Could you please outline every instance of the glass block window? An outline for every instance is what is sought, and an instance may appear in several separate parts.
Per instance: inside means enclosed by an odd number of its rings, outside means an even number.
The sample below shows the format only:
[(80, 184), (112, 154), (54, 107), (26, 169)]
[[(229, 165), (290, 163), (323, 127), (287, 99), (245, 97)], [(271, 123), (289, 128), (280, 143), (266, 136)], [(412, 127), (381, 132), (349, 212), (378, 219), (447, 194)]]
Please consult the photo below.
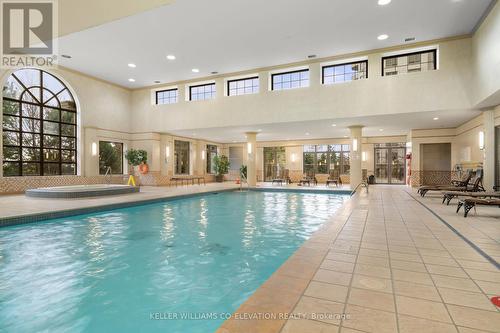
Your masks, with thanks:
[(3, 120), (2, 124), (3, 148), (3, 156), (2, 160), (4, 177), (17, 176), (76, 175), (77, 169), (77, 115), (76, 104), (70, 91), (60, 80), (51, 74), (38, 69), (27, 68), (15, 71), (8, 78), (3, 88)]
[(382, 58), (382, 75), (385, 76), (396, 75), (417, 72), (429, 71), (437, 69), (437, 50), (424, 51), (385, 57)]
[(247, 78), (234, 80), (230, 80), (227, 82), (228, 96), (232, 96), (248, 94), (254, 94), (259, 92), (259, 77), (252, 77), (251, 78)]
[(368, 77), (368, 61), (363, 61), (349, 63), (327, 66), (322, 67), (322, 84), (329, 84), (352, 81), (354, 80), (365, 79)]
[(175, 89), (171, 89), (159, 91), (156, 91), (156, 104), (160, 105), (163, 104), (173, 104), (178, 102), (178, 90), (176, 87)]
[(189, 100), (192, 101), (203, 100), (207, 100), (214, 99), (216, 94), (216, 87), (215, 83), (210, 83), (208, 84), (198, 85), (189, 87)]
[(283, 90), (307, 87), (309, 86), (309, 69), (302, 70), (282, 73), (272, 74), (271, 78), (272, 84), (272, 90)]

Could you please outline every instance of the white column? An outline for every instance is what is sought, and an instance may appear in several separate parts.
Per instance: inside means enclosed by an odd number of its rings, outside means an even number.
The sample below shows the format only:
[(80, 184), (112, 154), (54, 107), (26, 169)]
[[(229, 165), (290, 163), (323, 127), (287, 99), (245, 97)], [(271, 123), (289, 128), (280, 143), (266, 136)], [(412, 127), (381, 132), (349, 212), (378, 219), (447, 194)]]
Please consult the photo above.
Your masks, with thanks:
[(249, 186), (256, 186), (257, 179), (256, 174), (256, 138), (257, 132), (246, 132), (247, 141), (247, 145), (246, 149), (247, 153), (247, 178)]
[(349, 126), (351, 136), (350, 141), (351, 141), (350, 154), (350, 186), (353, 190), (357, 185), (361, 183), (362, 179), (362, 161), (361, 157), (362, 131), (363, 126), (358, 125), (354, 126)]
[(484, 169), (483, 184), (484, 188), (488, 191), (492, 191), (495, 181), (495, 133), (494, 114), (495, 112), (492, 108), (492, 110), (483, 111), (484, 144), (484, 158), (483, 171)]

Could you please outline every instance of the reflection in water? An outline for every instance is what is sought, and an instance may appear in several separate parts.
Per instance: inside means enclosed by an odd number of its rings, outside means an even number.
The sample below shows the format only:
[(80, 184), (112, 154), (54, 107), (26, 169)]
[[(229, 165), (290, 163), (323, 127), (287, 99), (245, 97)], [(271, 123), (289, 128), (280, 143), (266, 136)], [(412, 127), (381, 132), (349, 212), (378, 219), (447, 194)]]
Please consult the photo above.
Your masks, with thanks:
[(15, 227), (0, 228), (0, 331), (13, 332), (181, 332), (212, 332), (220, 325), (221, 320), (149, 320), (150, 312), (232, 312), (308, 238), (342, 203), (344, 197), (322, 194), (266, 193), (249, 191), (244, 193), (225, 193), (162, 203)]

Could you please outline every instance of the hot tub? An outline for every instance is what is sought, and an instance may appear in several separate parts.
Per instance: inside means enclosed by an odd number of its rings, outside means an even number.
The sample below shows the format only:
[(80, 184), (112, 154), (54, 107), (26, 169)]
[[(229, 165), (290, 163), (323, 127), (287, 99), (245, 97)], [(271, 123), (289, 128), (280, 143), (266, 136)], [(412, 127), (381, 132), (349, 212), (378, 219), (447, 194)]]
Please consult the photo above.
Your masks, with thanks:
[(79, 185), (71, 186), (49, 187), (33, 189), (30, 189), (26, 191), (25, 195), (29, 197), (48, 198), (78, 198), (89, 197), (104, 196), (124, 194), (132, 193), (136, 193), (140, 191), (139, 187), (125, 185), (111, 184), (96, 184), (92, 185)]

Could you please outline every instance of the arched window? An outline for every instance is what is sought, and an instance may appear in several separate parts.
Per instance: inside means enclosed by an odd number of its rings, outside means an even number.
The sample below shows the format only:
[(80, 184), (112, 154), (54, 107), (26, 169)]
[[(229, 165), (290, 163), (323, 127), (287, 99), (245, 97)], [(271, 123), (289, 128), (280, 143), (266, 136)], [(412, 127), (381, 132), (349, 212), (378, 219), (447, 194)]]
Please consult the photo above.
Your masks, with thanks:
[(37, 69), (20, 69), (9, 76), (3, 90), (3, 176), (75, 175), (77, 170), (77, 121), (76, 104), (70, 91), (61, 81), (54, 76), (44, 71)]

